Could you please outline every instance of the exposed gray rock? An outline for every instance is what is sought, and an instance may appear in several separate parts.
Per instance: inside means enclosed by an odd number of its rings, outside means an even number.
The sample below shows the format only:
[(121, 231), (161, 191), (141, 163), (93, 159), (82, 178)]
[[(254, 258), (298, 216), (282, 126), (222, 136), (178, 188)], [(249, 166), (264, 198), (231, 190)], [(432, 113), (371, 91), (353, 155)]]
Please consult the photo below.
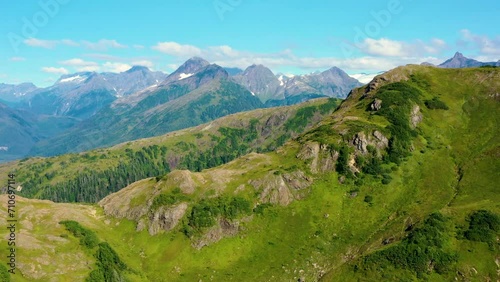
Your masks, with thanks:
[(232, 222), (222, 218), (218, 220), (218, 224), (210, 229), (210, 230), (203, 235), (200, 239), (193, 241), (192, 246), (198, 250), (213, 243), (217, 242), (223, 238), (226, 237), (234, 236), (238, 233), (239, 229), (239, 221)]
[(372, 111), (376, 111), (380, 110), (382, 104), (382, 100), (376, 98), (370, 105), (370, 107)]
[(292, 192), (293, 191), (298, 191), (309, 187), (312, 183), (312, 179), (304, 174), (302, 171), (294, 171), (294, 172), (281, 175), (275, 173), (271, 173), (260, 179), (249, 180), (249, 184), (253, 186), (256, 190), (260, 191), (260, 196), (259, 198), (260, 202), (267, 203), (278, 204), (284, 206), (288, 205), (296, 198)]
[(377, 148), (381, 149), (389, 147), (388, 146), (389, 140), (380, 132), (376, 130), (373, 132), (373, 136), (376, 138), (377, 142)]
[(152, 235), (157, 235), (161, 230), (167, 231), (171, 230), (177, 225), (184, 215), (188, 207), (187, 203), (184, 202), (177, 205), (168, 208), (164, 207), (161, 207), (157, 210), (150, 216), (148, 232)]
[(370, 135), (366, 135), (364, 132), (360, 132), (355, 135), (352, 141), (352, 143), (355, 147), (356, 150), (363, 154), (367, 153), (368, 152), (367, 147), (369, 145), (373, 146), (379, 150), (381, 150), (388, 147), (389, 140), (380, 132), (376, 130)]
[(368, 141), (364, 132), (360, 132), (355, 135), (355, 136), (352, 143), (355, 145), (356, 149), (362, 153), (366, 153), (367, 151), (367, 149)]
[(414, 128), (422, 121), (423, 117), (422, 113), (420, 112), (420, 108), (418, 105), (414, 105), (414, 106), (412, 109), (410, 119), (412, 128)]

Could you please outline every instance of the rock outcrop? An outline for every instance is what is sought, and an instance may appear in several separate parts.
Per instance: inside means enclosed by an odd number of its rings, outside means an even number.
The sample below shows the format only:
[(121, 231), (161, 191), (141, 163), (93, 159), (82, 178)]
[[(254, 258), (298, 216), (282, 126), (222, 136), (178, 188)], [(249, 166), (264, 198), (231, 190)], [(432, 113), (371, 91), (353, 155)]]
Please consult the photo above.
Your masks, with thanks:
[(310, 142), (312, 143), (307, 143), (302, 147), (301, 151), (297, 154), (296, 158), (303, 160), (311, 160), (310, 167), (310, 171), (313, 173), (322, 173), (334, 170), (335, 164), (338, 157), (338, 152), (331, 149), (329, 145), (325, 144), (320, 144), (316, 142)]
[(420, 108), (418, 105), (414, 105), (411, 112), (410, 119), (411, 124), (412, 128), (416, 128), (417, 125), (422, 121), (423, 117), (422, 113), (420, 112)]
[(213, 243), (217, 242), (223, 238), (226, 237), (234, 236), (238, 233), (239, 229), (239, 221), (232, 222), (225, 219), (221, 218), (216, 226), (212, 227), (200, 238), (192, 242), (192, 246), (198, 250)]
[(382, 105), (382, 100), (377, 98), (370, 104), (370, 108), (372, 111), (376, 111), (380, 110), (380, 109)]
[(302, 171), (295, 171), (291, 173), (280, 174), (275, 171), (260, 179), (254, 180), (250, 180), (249, 184), (253, 186), (256, 190), (260, 191), (259, 201), (265, 203), (279, 204), (280, 205), (285, 206), (291, 203), (296, 197), (293, 191), (297, 191), (302, 190), (308, 187), (312, 184), (312, 179), (304, 174)]
[[(182, 203), (175, 205), (171, 207), (164, 207), (164, 205), (150, 215), (149, 222), (148, 231), (150, 235), (155, 235), (163, 231), (170, 231), (176, 226), (186, 213), (188, 207), (187, 203), (183, 202)], [(138, 227), (145, 227), (143, 222), (137, 226), (138, 231), (142, 230)]]

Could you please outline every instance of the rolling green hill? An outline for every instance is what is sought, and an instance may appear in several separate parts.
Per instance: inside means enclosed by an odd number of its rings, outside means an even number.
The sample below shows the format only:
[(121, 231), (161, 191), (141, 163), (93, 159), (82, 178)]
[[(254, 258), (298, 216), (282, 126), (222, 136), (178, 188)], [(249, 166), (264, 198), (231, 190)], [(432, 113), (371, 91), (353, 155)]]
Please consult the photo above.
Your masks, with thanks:
[[(104, 198), (96, 205), (67, 204), (20, 198), (20, 226), (25, 229), (19, 235), (19, 257), (24, 258), (15, 281), (46, 281), (57, 272), (62, 282), (104, 277), (123, 278), (130, 281), (446, 281), (493, 281), (500, 279), (500, 206), (499, 181), (500, 69), (445, 69), (410, 65), (397, 68), (377, 77), (365, 87), (354, 90), (335, 112), (304, 133), (271, 152), (247, 154), (222, 165), (200, 171), (175, 170), (159, 177), (144, 179)], [(6, 257), (6, 249), (0, 249), (0, 255)], [(45, 261), (51, 262), (49, 267), (41, 267)], [(3, 206), (0, 217), (5, 217), (6, 212)], [(0, 232), (5, 239), (7, 229)], [(73, 220), (79, 223), (68, 223), (63, 220)]]

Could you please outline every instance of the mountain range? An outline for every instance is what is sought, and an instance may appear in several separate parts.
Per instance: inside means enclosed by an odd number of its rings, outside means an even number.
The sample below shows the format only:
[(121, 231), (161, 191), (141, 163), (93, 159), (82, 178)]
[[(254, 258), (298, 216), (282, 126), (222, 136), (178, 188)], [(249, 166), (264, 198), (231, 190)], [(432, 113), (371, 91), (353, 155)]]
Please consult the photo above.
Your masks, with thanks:
[(197, 125), (231, 113), (272, 106), (289, 105), (320, 97), (338, 97), (345, 98), (351, 89), (361, 84), (336, 67), (324, 72), (289, 78), (282, 75), (276, 76), (267, 67), (253, 65), (242, 71), (235, 68), (223, 68), (198, 57), (192, 57), (169, 75), (158, 72), (153, 72), (144, 67), (136, 66), (125, 72), (119, 73), (106, 73), (84, 72), (62, 76), (53, 86), (47, 88), (33, 89), (29, 94), (29, 98), (19, 101), (16, 109), (30, 112), (36, 115), (47, 115), (74, 118), (81, 121), (66, 131), (47, 138), (41, 138), (30, 151), (28, 155), (54, 155), (69, 152), (76, 152), (104, 146), (108, 146), (134, 139), (160, 135), (170, 131)]
[[(453, 57), (449, 59), (438, 65), (438, 67), (447, 68), (465, 68), (472, 67), (491, 66), (495, 66), (500, 67), (500, 59), (496, 62), (480, 62), (476, 60), (463, 56), (463, 54), (459, 52), (456, 52)], [(433, 64), (427, 63), (423, 63), (423, 65), (431, 65)]]
[[(24, 134), (18, 135), (8, 142), (27, 145), (22, 151), (12, 150), (8, 157), (4, 151), (0, 151), (0, 161), (32, 155), (54, 155), (69, 152), (77, 152), (103, 146), (109, 146), (129, 140), (160, 135), (170, 131), (196, 125), (232, 113), (259, 108), (295, 104), (315, 98), (326, 97), (345, 98), (351, 89), (363, 85), (359, 81), (351, 77), (339, 68), (333, 67), (327, 70), (303, 75), (293, 75), (275, 74), (268, 68), (262, 65), (253, 65), (243, 70), (235, 68), (224, 68), (197, 57), (188, 60), (170, 75), (151, 71), (147, 67), (135, 66), (123, 73), (104, 73), (86, 72), (64, 75), (52, 86), (45, 88), (40, 88), (28, 83), (17, 85), (0, 84), (0, 102), (8, 106), (14, 111), (20, 111), (31, 117), (20, 123), (5, 120), (5, 124), (16, 127), (16, 132), (24, 132), (30, 136), (37, 136), (29, 142), (19, 140)], [(461, 67), (490, 65), (495, 63), (483, 63), (467, 58), (457, 52), (454, 57), (441, 64), (440, 67)], [(54, 123), (54, 128), (50, 130), (50, 123), (45, 124), (45, 131), (53, 134), (45, 134), (34, 131), (36, 120), (44, 120), (50, 116), (63, 123), (62, 128)], [(365, 82), (374, 75), (361, 74), (353, 75)], [(3, 141), (2, 147), (10, 147)]]

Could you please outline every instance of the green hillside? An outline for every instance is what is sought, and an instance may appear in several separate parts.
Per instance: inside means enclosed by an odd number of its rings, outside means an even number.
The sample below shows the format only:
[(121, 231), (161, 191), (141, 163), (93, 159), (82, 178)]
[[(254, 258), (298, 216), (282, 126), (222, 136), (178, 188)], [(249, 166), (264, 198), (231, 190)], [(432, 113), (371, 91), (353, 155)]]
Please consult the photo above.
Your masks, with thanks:
[(341, 101), (337, 99), (318, 99), (295, 106), (256, 110), (236, 114), (196, 127), (170, 133), (164, 136), (142, 139), (118, 145), (108, 149), (100, 149), (77, 154), (69, 154), (47, 158), (32, 158), (13, 163), (0, 165), (0, 181), (5, 182), (8, 170), (14, 170), (17, 176), (17, 180), (23, 188), (19, 195), (62, 202), (96, 202), (111, 193), (123, 188), (133, 182), (149, 177), (162, 175), (173, 169), (190, 169), (195, 171), (223, 164), (250, 152), (264, 152), (274, 150), (288, 140), (332, 113)]
[[(131, 281), (492, 281), (500, 279), (500, 206), (499, 181), (500, 70), (487, 68), (447, 69), (411, 65), (397, 68), (377, 77), (368, 86), (354, 90), (335, 112), (304, 133), (271, 152), (247, 154), (222, 165), (200, 171), (176, 170), (161, 176), (144, 179), (104, 198), (96, 205), (67, 204), (36, 200), (19, 199), (21, 232), (19, 238), (19, 256), (23, 258), (16, 281), (46, 281), (57, 272), (61, 281), (83, 281), (87, 277), (109, 277)], [(1, 207), (0, 217), (6, 217), (5, 207)], [(6, 250), (0, 248), (0, 256), (6, 256)], [(2, 230), (0, 234), (4, 239), (8, 231)], [(58, 222), (74, 219), (77, 223)], [(51, 262), (47, 267), (41, 267), (45, 261)]]

